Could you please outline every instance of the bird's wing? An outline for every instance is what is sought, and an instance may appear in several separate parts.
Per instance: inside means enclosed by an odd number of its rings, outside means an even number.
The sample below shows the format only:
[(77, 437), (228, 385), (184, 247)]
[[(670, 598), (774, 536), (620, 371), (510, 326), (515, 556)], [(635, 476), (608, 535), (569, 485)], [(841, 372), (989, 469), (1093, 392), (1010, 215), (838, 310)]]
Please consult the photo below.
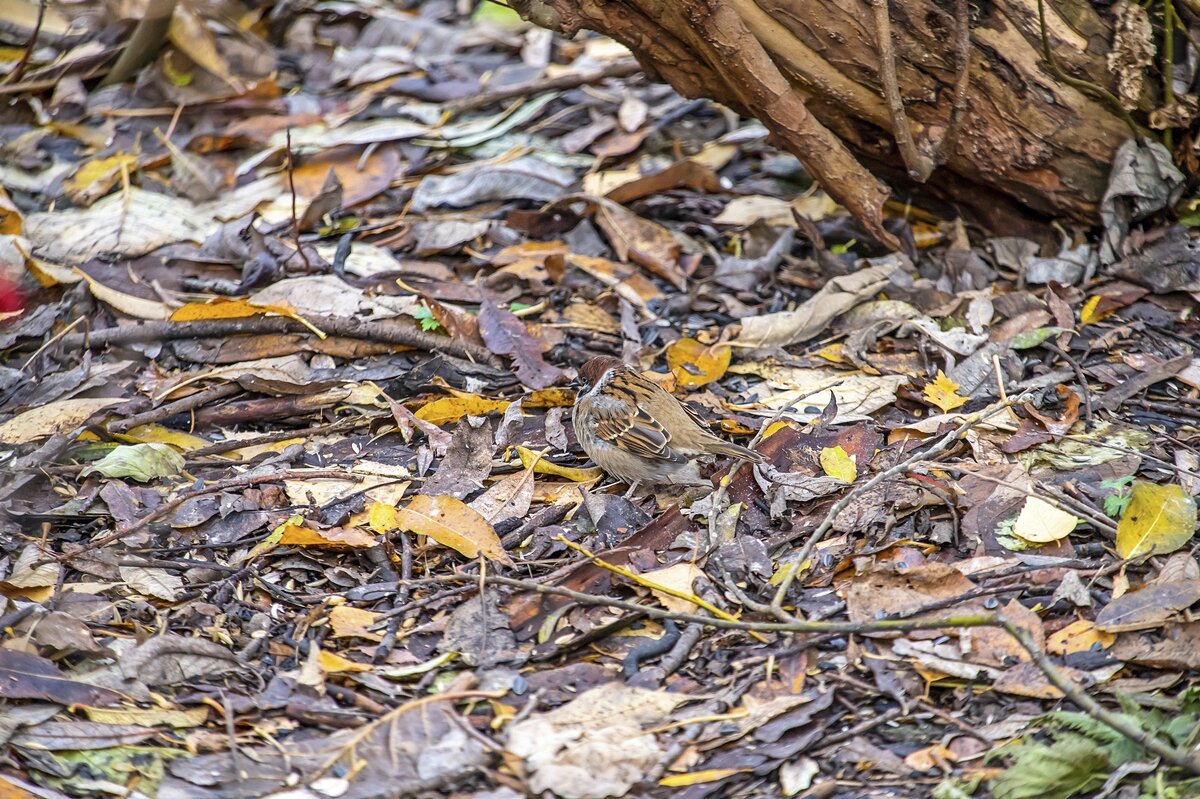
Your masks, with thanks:
[(591, 408), (595, 421), (595, 434), (603, 441), (640, 457), (681, 463), (686, 458), (670, 447), (671, 436), (664, 426), (642, 407), (622, 402), (611, 402), (597, 401)]

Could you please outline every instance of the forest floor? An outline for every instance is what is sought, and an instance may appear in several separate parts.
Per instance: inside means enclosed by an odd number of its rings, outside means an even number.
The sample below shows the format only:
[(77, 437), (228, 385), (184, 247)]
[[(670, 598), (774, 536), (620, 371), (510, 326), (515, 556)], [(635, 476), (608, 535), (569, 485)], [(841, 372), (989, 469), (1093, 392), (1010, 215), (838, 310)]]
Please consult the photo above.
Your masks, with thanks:
[[(1200, 624), (1188, 611), (1200, 598), (1195, 496), (1200, 493), (1200, 282), (1176, 255), (1191, 247), (1186, 228), (1153, 219), (1096, 235), (1047, 227), (1058, 253), (898, 203), (888, 224), (907, 252), (882, 250), (749, 120), (644, 79), (627, 51), (599, 35), (564, 41), (487, 2), (469, 13), (438, 2), (280, 4), (238, 17), (178, 4), (166, 46), (127, 81), (101, 84), (114, 50), (95, 4), (50, 7), (42, 24), (51, 44), (11, 51), (0, 119), (0, 736), (0, 795), (7, 797), (617, 797), (1180, 797), (1200, 794)], [(686, 402), (721, 435), (761, 452), (764, 464), (705, 464), (714, 487), (627, 493), (579, 449), (570, 419), (576, 368), (595, 354), (617, 355)]]

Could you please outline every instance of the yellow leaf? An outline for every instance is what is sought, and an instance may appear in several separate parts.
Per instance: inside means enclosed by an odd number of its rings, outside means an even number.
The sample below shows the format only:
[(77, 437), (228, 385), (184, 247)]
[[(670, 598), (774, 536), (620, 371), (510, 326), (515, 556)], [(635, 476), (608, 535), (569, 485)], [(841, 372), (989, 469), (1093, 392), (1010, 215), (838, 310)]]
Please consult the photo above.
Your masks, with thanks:
[(400, 524), (398, 514), (398, 510), (394, 507), (385, 503), (376, 501), (371, 503), (369, 510), (369, 527), (378, 534), (385, 534), (399, 528)]
[(1052, 505), (1039, 497), (1028, 497), (1012, 528), (1013, 534), (1027, 541), (1035, 543), (1049, 543), (1062, 539), (1071, 533), (1080, 521), (1077, 517)]
[(685, 389), (694, 389), (719, 379), (725, 374), (731, 359), (731, 348), (725, 344), (705, 345), (693, 338), (681, 338), (670, 345), (666, 352), (667, 363), (676, 380), (677, 385)]
[(1098, 294), (1090, 297), (1086, 300), (1080, 311), (1080, 317), (1081, 325), (1093, 324), (1102, 320), (1113, 314), (1117, 309), (1113, 307), (1102, 309), (1099, 307), (1105, 298), (1104, 296)]
[(939, 370), (936, 379), (925, 387), (923, 395), (926, 400), (944, 412), (948, 412), (966, 403), (968, 399), (961, 396), (956, 393), (959, 386)]
[(247, 562), (276, 548), (289, 528), (302, 526), (304, 520), (302, 516), (294, 515), (275, 528), (267, 538), (259, 542), (244, 556), (237, 563)]
[(856, 456), (850, 456), (841, 445), (822, 449), (819, 456), (819, 462), (826, 475), (843, 481), (847, 483), (853, 483), (857, 477)]
[(1181, 486), (1174, 484), (1160, 485), (1138, 480), (1132, 486), (1130, 501), (1123, 513), (1117, 527), (1116, 550), (1121, 557), (1127, 559), (1154, 553), (1161, 554), (1171, 553), (1188, 543), (1195, 532), (1197, 520), (1197, 503)]
[(398, 528), (427, 537), (470, 558), (483, 554), (488, 559), (511, 565), (512, 561), (492, 527), (479, 513), (459, 500), (449, 496), (434, 496), (418, 495), (405, 507), (397, 511)]
[(383, 636), (379, 633), (368, 629), (378, 621), (381, 614), (345, 605), (339, 605), (332, 608), (329, 615), (330, 626), (334, 637), (360, 637), (365, 639), (379, 641)]
[(374, 668), (369, 664), (355, 662), (323, 649), (318, 652), (318, 664), (323, 672), (327, 674), (354, 672), (368, 672)]
[(536, 408), (569, 407), (573, 406), (575, 399), (575, 392), (569, 389), (561, 388), (548, 388), (533, 391), (524, 397), (521, 408)]
[(788, 428), (795, 429), (799, 429), (797, 424), (788, 420), (779, 420), (770, 423), (762, 437), (762, 441), (765, 441), (772, 436), (784, 429)]
[(851, 363), (844, 355), (844, 348), (843, 343), (838, 343), (830, 344), (815, 352), (815, 355), (833, 363)]
[(353, 528), (332, 528), (325, 530), (316, 530), (300, 526), (288, 526), (283, 532), (278, 544), (308, 547), (356, 548), (368, 548), (378, 544), (379, 540), (370, 534)]
[(179, 431), (173, 430), (158, 424), (147, 424), (131, 428), (122, 438), (129, 438), (131, 443), (161, 443), (168, 444), (186, 452), (208, 446), (209, 442), (197, 436)]
[(208, 706), (200, 706), (186, 709), (140, 708), (101, 708), (84, 706), (82, 709), (90, 721), (105, 724), (132, 724), (149, 727), (158, 726), (167, 726), (177, 729), (196, 727), (204, 724), (208, 716)]
[(537, 453), (524, 447), (516, 447), (522, 466), (527, 469), (532, 467), (535, 473), (545, 474), (562, 477), (577, 483), (584, 483), (597, 480), (603, 476), (603, 472), (599, 467), (585, 468), (578, 468), (562, 466), (546, 460)]
[(1110, 633), (1099, 630), (1093, 622), (1086, 620), (1077, 620), (1047, 638), (1046, 647), (1049, 653), (1062, 656), (1091, 650), (1095, 644), (1099, 643), (1101, 648), (1107, 649), (1115, 642), (1116, 636)]
[(414, 413), (417, 418), (437, 425), (441, 425), (457, 421), (467, 415), (481, 416), (494, 412), (503, 413), (511, 403), (506, 400), (495, 400), (476, 395), (465, 394), (457, 396), (441, 398), (428, 403)]
[(658, 783), (665, 787), (682, 787), (719, 781), (734, 775), (750, 771), (750, 769), (728, 768), (716, 768), (663, 777)]
[(76, 201), (85, 202), (94, 201), (108, 192), (117, 182), (124, 170), (133, 171), (137, 163), (137, 156), (125, 153), (118, 153), (108, 157), (90, 160), (84, 163), (69, 180), (64, 183), (64, 191)]
[[(693, 584), (703, 573), (694, 563), (682, 561), (670, 566), (643, 573), (641, 577), (647, 584), (661, 586), (672, 591), (676, 594), (685, 594), (693, 596)], [(674, 612), (694, 613), (697, 609), (699, 600), (690, 601), (651, 587), (651, 592), (667, 610)]]
[(294, 318), (295, 310), (281, 305), (262, 305), (243, 300), (227, 300), (221, 299), (210, 302), (189, 303), (175, 310), (170, 317), (170, 321), (193, 321), (246, 318), (259, 315), (274, 314)]

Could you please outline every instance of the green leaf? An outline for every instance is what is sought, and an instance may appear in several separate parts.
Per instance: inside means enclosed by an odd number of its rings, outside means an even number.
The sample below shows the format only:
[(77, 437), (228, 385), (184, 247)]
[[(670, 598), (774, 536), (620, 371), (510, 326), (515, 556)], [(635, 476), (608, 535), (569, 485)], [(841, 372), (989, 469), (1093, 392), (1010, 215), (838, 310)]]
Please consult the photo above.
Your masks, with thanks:
[(181, 472), (186, 464), (182, 455), (169, 445), (158, 443), (144, 443), (140, 444), (119, 446), (103, 458), (81, 472), (81, 476), (98, 473), (111, 478), (128, 478), (141, 482), (148, 482), (155, 479), (172, 476)]
[(1061, 736), (1051, 745), (1024, 742), (1000, 749), (999, 753), (1011, 755), (1013, 761), (1010, 768), (989, 784), (995, 799), (1066, 799), (1101, 786), (1112, 771), (1108, 755), (1098, 743), (1080, 735), (1066, 734)]
[(440, 322), (433, 316), (432, 311), (428, 308), (423, 306), (416, 309), (413, 313), (413, 317), (418, 320), (423, 331), (436, 331), (441, 327)]
[(1067, 331), (1065, 328), (1051, 326), (1047, 326), (1019, 333), (1011, 338), (1008, 343), (1012, 349), (1022, 350), (1038, 346), (1051, 337)]

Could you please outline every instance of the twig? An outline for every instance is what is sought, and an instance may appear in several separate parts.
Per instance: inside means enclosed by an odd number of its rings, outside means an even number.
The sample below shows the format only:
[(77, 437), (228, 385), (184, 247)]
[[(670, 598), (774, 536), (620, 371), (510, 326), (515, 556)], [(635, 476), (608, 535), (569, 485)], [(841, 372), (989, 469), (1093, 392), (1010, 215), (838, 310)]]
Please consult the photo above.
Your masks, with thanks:
[(966, 97), (970, 83), (970, 48), (971, 44), (969, 4), (968, 0), (956, 0), (955, 13), (955, 39), (958, 73), (956, 77), (952, 108), (945, 136), (937, 146), (936, 160), (939, 164), (945, 161), (960, 131), (966, 107)]
[(1135, 135), (1142, 135), (1148, 132), (1139, 125), (1121, 104), (1118, 98), (1099, 84), (1068, 75), (1061, 67), (1053, 56), (1046, 25), (1045, 12), (1045, 0), (1038, 0), (1038, 15), (1043, 57), (1054, 76), (1060, 81), (1079, 90), (1100, 98), (1119, 116), (1127, 123)]
[[(1050, 683), (1090, 716), (1171, 763), (1200, 776), (1200, 759), (1172, 747), (1120, 716), (1105, 709), (1073, 683), (1038, 647), (1027, 631), (998, 614), (976, 614), (929, 620), (886, 620), (855, 622), (752, 622), (725, 619), (698, 614), (667, 611), (637, 603), (580, 592), (554, 585), (495, 575), (489, 579), (495, 584), (511, 586), (538, 593), (565, 596), (581, 604), (609, 606), (639, 612), (653, 619), (673, 619), (717, 628), (764, 632), (785, 632), (843, 634), (860, 634), (938, 629), (996, 627), (1004, 630), (1018, 641)], [(477, 582), (475, 575), (449, 574), (431, 578), (435, 582)]]
[(880, 63), (880, 77), (893, 128), (893, 135), (910, 178), (923, 184), (932, 173), (936, 165), (934, 161), (919, 151), (915, 144), (899, 88), (888, 5), (888, 0), (871, 0), (874, 16), (877, 49)]
[(1072, 682), (1038, 647), (1032, 636), (1027, 630), (1008, 620), (1001, 619), (1001, 627), (1020, 643), (1051, 684), (1063, 692), (1064, 696), (1093, 718), (1099, 721), (1170, 763), (1200, 776), (1200, 757), (1193, 756), (1173, 748), (1123, 715), (1114, 713), (1106, 709)]
[(1027, 395), (1023, 394), (1004, 402), (996, 404), (970, 417), (957, 428), (951, 431), (929, 448), (913, 455), (881, 472), (850, 490), (840, 499), (834, 503), (794, 559), (796, 566), (781, 582), (772, 603), (772, 611), (777, 615), (782, 612), (782, 601), (795, 578), (818, 544), (832, 528), (837, 516), (859, 497), (867, 493), (883, 482), (907, 470), (920, 461), (927, 460), (948, 450), (958, 442), (966, 432), (996, 414), (1023, 400)]
[(451, 116), (503, 102), (516, 98), (531, 96), (550, 91), (562, 91), (596, 83), (608, 78), (625, 77), (640, 73), (642, 68), (635, 59), (620, 59), (593, 71), (540, 79), (464, 98), (447, 104), (446, 111)]
[(152, 510), (125, 529), (116, 531), (89, 542), (76, 551), (40, 561), (37, 565), (53, 562), (62, 563), (142, 530), (156, 520), (172, 513), (191, 499), (227, 490), (250, 487), (262, 483), (295, 480), (330, 479), (359, 480), (361, 476), (348, 471), (332, 470), (286, 470), (267, 474), (246, 475), (221, 481), (180, 493), (176, 498)]
[(42, 27), (47, 4), (47, 0), (39, 0), (37, 17), (34, 27), (20, 58), (3, 82), (5, 84), (14, 84), (20, 81), (26, 71)]
[(107, 86), (123, 82), (152, 61), (167, 39), (171, 21), (177, 4), (177, 0), (150, 0), (149, 4), (117, 60), (100, 86)]
[(1051, 342), (1043, 342), (1042, 346), (1065, 360), (1075, 373), (1080, 386), (1083, 401), (1085, 421), (1091, 423), (1093, 419), (1093, 413), (1091, 399), (1091, 393), (1086, 375), (1078, 361), (1063, 349)]
[(164, 404), (155, 409), (114, 421), (106, 427), (110, 432), (123, 433), (141, 425), (160, 422), (178, 414), (188, 412), (216, 401), (240, 393), (243, 389), (236, 383), (228, 383), (208, 388), (178, 400)]
[[(1174, 43), (1175, 13), (1173, 0), (1163, 0), (1163, 35), (1162, 52), (1163, 62), (1162, 69), (1164, 106), (1171, 107), (1175, 101), (1175, 96), (1173, 83), (1174, 77)], [(1173, 130), (1167, 127), (1163, 132), (1163, 144), (1169, 152), (1173, 152)]]
[(286, 129), (285, 153), (286, 157), (286, 167), (291, 203), (291, 223), (296, 252), (300, 257), (307, 271), (311, 271), (312, 267), (301, 243), (299, 220), (297, 213), (297, 198), (294, 181), (294, 156), (291, 139), (291, 128), (289, 124)]
[[(238, 319), (205, 320), (192, 322), (157, 322), (93, 331), (89, 338), (81, 334), (73, 334), (62, 338), (61, 346), (65, 348), (120, 346), (132, 343), (199, 338), (216, 338), (242, 334), (312, 333), (310, 328), (298, 320), (277, 316), (258, 316)], [(491, 352), (475, 344), (421, 330), (414, 324), (364, 321), (352, 318), (316, 316), (309, 316), (305, 319), (329, 335), (411, 347), (427, 351), (438, 351), (496, 366), (500, 362)]]

